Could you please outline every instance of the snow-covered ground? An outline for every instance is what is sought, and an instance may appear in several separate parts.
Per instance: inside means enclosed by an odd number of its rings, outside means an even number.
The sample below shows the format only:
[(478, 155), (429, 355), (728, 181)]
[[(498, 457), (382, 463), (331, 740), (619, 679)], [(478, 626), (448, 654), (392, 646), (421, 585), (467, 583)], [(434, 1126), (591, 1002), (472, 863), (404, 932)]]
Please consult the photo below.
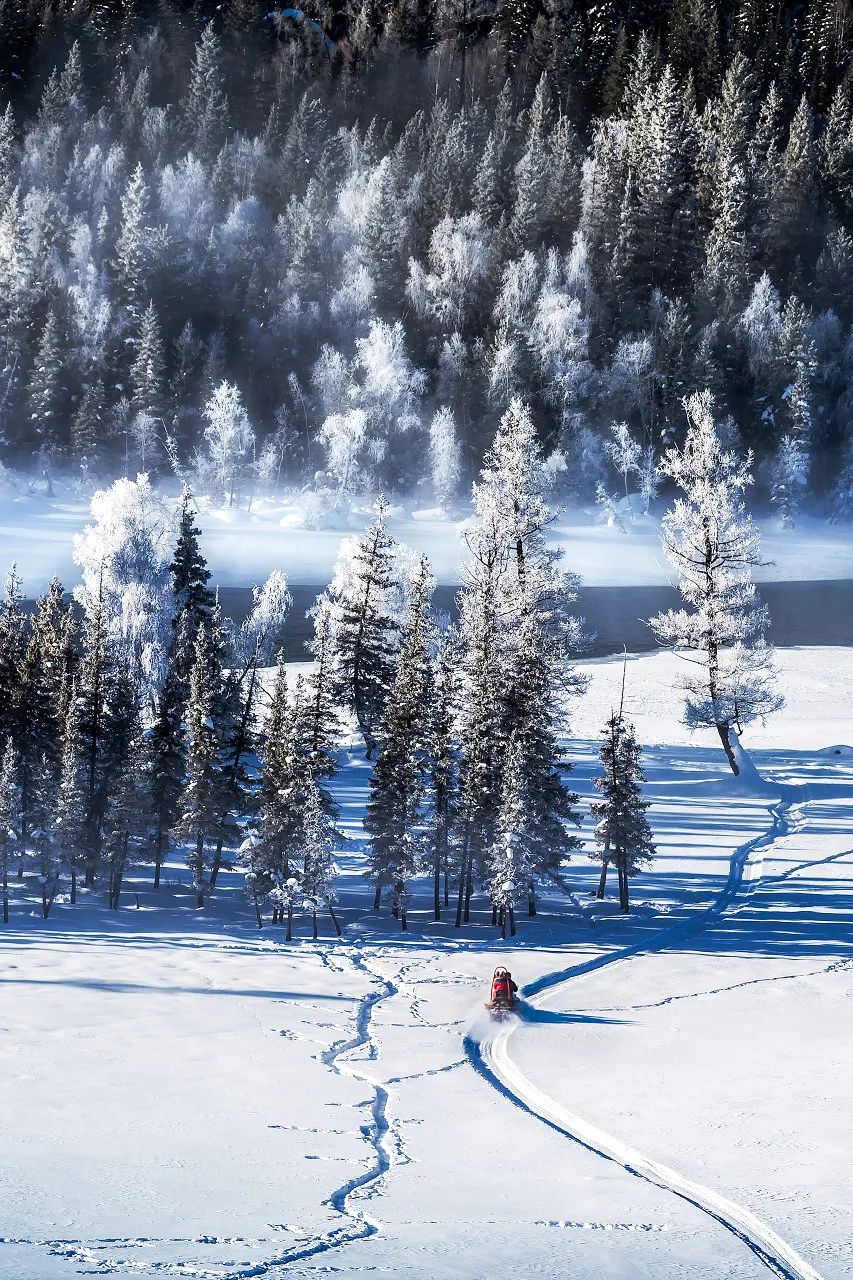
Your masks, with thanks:
[[(58, 1280), (80, 1274), (220, 1278), (375, 1274), (436, 1280), (487, 1276), (747, 1280), (769, 1275), (845, 1280), (853, 1276), (853, 1125), (849, 1105), (849, 1047), (853, 1040), (853, 763), (851, 709), (853, 650), (813, 649), (779, 654), (788, 708), (747, 740), (766, 783), (743, 787), (729, 779), (714, 743), (680, 728), (668, 655), (629, 660), (626, 696), (647, 750), (648, 792), (659, 855), (654, 870), (634, 883), (635, 909), (627, 920), (589, 896), (596, 869), (581, 853), (566, 870), (567, 893), (547, 894), (537, 920), (522, 919), (515, 943), (501, 948), (483, 912), (464, 933), (429, 921), (424, 897), (404, 938), (370, 908), (357, 838), (368, 769), (354, 757), (338, 780), (338, 795), (351, 842), (342, 856), (344, 938), (286, 945), (268, 930), (258, 933), (234, 878), (225, 882), (208, 912), (193, 913), (186, 871), (172, 868), (160, 904), (142, 882), (113, 916), (96, 904), (58, 907), (48, 924), (17, 909), (1, 940), (0, 1069), (4, 1083), (3, 1161), (0, 1165), (0, 1276), (13, 1280)], [(619, 692), (621, 663), (590, 662), (591, 688), (575, 714), (569, 746), (584, 803), (590, 797), (596, 732)], [(482, 1008), (487, 974), (500, 958), (528, 988), (524, 1013), (498, 1044)]]
[[(204, 550), (216, 581), (223, 586), (245, 586), (261, 582), (273, 569), (283, 569), (293, 584), (325, 584), (329, 579), (345, 532), (363, 529), (374, 514), (368, 505), (329, 520), (329, 528), (305, 528), (299, 499), (275, 503), (259, 498), (248, 513), (243, 507), (220, 508), (201, 503), (199, 521), (204, 537)], [(54, 498), (6, 491), (0, 495), (0, 543), (7, 563), (15, 561), (28, 593), (41, 591), (54, 573), (70, 588), (80, 577), (72, 558), (72, 535), (82, 529), (88, 520), (88, 501), (57, 484)], [(579, 574), (587, 586), (632, 586), (668, 584), (672, 576), (660, 553), (658, 522), (653, 517), (635, 516), (623, 530), (602, 523), (596, 508), (567, 512), (552, 525), (551, 541), (566, 548), (566, 566)], [(765, 563), (755, 574), (762, 581), (827, 581), (853, 578), (853, 542), (848, 528), (803, 515), (795, 531), (779, 531), (776, 520), (758, 519)], [(430, 558), (437, 582), (457, 584), (465, 551), (463, 539), (467, 513), (461, 509), (452, 519), (438, 510), (401, 504), (391, 507), (388, 524), (394, 536)]]

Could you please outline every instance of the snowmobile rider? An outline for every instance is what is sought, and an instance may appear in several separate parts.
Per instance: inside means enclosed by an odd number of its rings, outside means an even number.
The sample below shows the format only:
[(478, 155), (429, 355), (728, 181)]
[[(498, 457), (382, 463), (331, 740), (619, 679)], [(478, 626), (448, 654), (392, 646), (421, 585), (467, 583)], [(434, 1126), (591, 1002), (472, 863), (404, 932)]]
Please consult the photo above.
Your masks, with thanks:
[(515, 1002), (515, 994), (519, 988), (512, 978), (510, 972), (504, 966), (499, 966), (494, 969), (489, 1007), (500, 1005), (511, 1008)]

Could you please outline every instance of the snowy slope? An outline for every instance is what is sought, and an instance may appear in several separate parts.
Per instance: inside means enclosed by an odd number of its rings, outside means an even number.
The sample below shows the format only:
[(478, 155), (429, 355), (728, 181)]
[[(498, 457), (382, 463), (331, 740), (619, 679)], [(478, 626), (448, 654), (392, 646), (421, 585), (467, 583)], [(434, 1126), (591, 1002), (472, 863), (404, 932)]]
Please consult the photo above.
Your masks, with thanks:
[[(650, 814), (661, 854), (652, 872), (635, 883), (636, 908), (626, 921), (587, 896), (596, 870), (581, 854), (565, 873), (572, 895), (549, 894), (536, 921), (521, 920), (517, 941), (501, 950), (483, 913), (462, 937), (446, 922), (431, 925), (421, 899), (405, 940), (369, 906), (357, 842), (343, 853), (345, 938), (286, 946), (266, 930), (259, 934), (232, 878), (203, 917), (190, 911), (186, 872), (173, 867), (159, 908), (147, 886), (112, 920), (99, 904), (59, 908), (48, 923), (14, 914), (0, 953), (6, 1125), (0, 1179), (0, 1275), (6, 1280), (55, 1280), (80, 1274), (207, 1277), (362, 1275), (477, 1278), (488, 1276), (750, 1280), (773, 1274), (850, 1280), (853, 1192), (847, 1046), (853, 1024), (853, 752), (821, 749), (853, 740), (849, 696), (853, 651), (813, 650), (780, 654), (789, 708), (750, 740), (768, 786), (745, 788), (730, 781), (709, 738), (691, 739), (677, 723), (677, 700), (661, 689), (671, 658), (656, 654), (629, 662), (628, 693), (648, 754)], [(516, 978), (534, 989), (545, 974), (587, 969), (530, 997), (534, 1011), (508, 1038), (504, 1065), (515, 1091), (546, 1099), (557, 1128), (517, 1105), (478, 1070), (468, 1042), (487, 1039), (492, 1027), (481, 1011), (486, 975), (507, 952)], [(592, 687), (576, 713), (572, 745), (577, 790), (589, 797), (596, 730), (619, 688), (620, 663), (591, 663)], [(337, 786), (348, 830), (357, 836), (368, 771), (355, 757)], [(769, 807), (783, 797), (792, 805), (788, 827), (774, 830)], [(671, 1175), (699, 1185), (712, 1200), (674, 1194)], [(749, 1242), (756, 1218), (777, 1270)], [(746, 884), (730, 874), (736, 849)]]

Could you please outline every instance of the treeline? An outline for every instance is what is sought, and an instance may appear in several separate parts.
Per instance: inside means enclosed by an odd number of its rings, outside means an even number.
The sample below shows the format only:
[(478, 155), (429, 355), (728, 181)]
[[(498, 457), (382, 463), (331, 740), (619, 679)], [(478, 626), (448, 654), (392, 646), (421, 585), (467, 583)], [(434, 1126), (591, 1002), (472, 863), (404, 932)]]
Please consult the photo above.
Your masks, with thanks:
[(420, 489), (447, 506), (475, 478), (499, 420), (517, 395), (530, 405), (537, 434), (564, 494), (608, 500), (621, 474), (611, 444), (615, 430), (636, 454), (631, 470), (643, 488), (665, 446), (680, 437), (678, 401), (693, 390), (714, 389), (730, 439), (755, 452), (760, 491), (777, 503), (787, 523), (808, 494), (843, 516), (853, 508), (850, 456), (853, 150), (846, 10), (819, 0), (800, 6), (684, 0), (662, 7), (417, 4), (310, 9), (315, 25), (236, 4), (219, 10), (216, 25), (171, 3), (115, 15), (108, 4), (57, 11), (3, 1), (0, 18), (10, 106), (0, 118), (0, 427), (6, 459), (81, 466), (90, 475), (168, 469), (226, 501), (304, 484), (309, 517), (358, 493)]
[[(579, 815), (558, 736), (566, 732), (567, 701), (584, 687), (571, 662), (582, 643), (581, 623), (571, 613), (577, 583), (546, 545), (549, 479), (530, 414), (519, 400), (504, 414), (476, 486), (458, 628), (433, 614), (429, 565), (392, 540), (381, 509), (365, 533), (344, 540), (332, 583), (314, 605), (313, 665), (291, 685), (281, 652), (270, 677), (265, 670), (280, 639), (290, 600), (282, 574), (271, 575), (241, 628), (223, 621), (202, 554), (188, 491), (181, 502), (177, 526), (145, 478), (118, 482), (92, 500), (94, 522), (78, 540), (80, 622), (55, 581), (29, 617), (21, 608), (19, 582), (13, 570), (0, 616), (0, 739), (6, 746), (0, 778), (0, 860), (5, 914), (16, 876), (27, 899), (37, 892), (46, 918), (59, 891), (76, 904), (80, 890), (103, 892), (116, 910), (129, 866), (149, 865), (156, 889), (167, 859), (187, 864), (201, 910), (226, 860), (242, 868), (259, 927), (269, 918), (292, 936), (294, 912), (310, 911), (316, 938), (318, 909), (329, 909), (335, 929), (337, 814), (332, 785), (346, 732), (359, 734), (372, 767), (364, 821), (375, 907), (387, 902), (405, 930), (414, 882), (429, 877), (435, 920), (449, 909), (457, 927), (469, 921), (473, 894), (484, 892), (501, 933), (514, 933), (518, 905), (535, 915), (538, 885), (552, 881), (576, 847)], [(596, 855), (618, 870), (623, 910), (629, 909), (627, 883), (654, 855), (640, 791), (639, 747), (620, 714), (607, 727)]]

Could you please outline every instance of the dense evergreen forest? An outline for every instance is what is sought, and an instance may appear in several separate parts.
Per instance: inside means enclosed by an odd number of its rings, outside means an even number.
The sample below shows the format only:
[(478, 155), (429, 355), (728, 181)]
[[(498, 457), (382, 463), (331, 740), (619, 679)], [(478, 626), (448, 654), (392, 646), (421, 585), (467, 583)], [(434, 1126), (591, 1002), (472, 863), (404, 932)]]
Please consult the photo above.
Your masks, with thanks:
[(800, 501), (842, 516), (853, 506), (850, 411), (853, 388), (853, 148), (847, 4), (831, 0), (772, 5), (765, 0), (574, 4), (569, 0), (416, 0), (274, 12), (244, 0), (212, 5), (0, 2), (0, 170), (0, 431), (5, 462), (80, 469), (93, 476), (173, 472), (234, 502), (244, 488), (312, 485), (326, 504), (360, 492), (430, 490), (446, 504), (477, 475), (499, 419), (515, 396), (528, 404), (553, 477), (566, 497), (605, 497), (633, 472), (648, 497), (663, 448), (684, 438), (683, 397), (708, 388), (728, 441), (755, 454), (758, 491), (790, 519)]

